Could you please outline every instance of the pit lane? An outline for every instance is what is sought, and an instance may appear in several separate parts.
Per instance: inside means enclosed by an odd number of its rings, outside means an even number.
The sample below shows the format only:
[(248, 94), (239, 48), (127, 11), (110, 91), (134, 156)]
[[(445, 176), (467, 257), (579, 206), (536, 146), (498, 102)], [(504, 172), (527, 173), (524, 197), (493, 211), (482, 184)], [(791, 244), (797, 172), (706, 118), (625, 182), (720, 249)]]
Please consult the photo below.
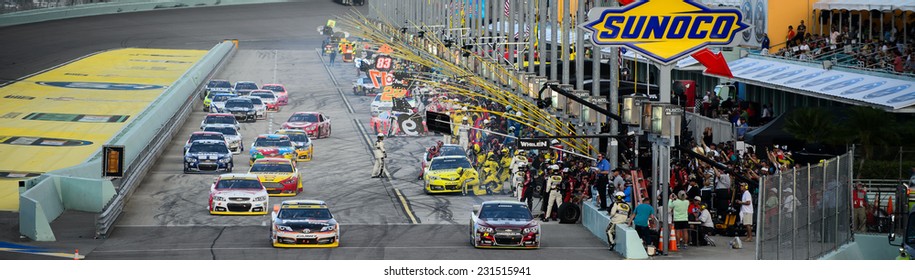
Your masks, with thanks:
[[(350, 9), (327, 1), (309, 1), (305, 3), (291, 3), (170, 10), (66, 20), (0, 29), (5, 35), (0, 41), (6, 46), (20, 46), (0, 56), (0, 77), (19, 77), (58, 61), (78, 56), (94, 50), (127, 46), (206, 49), (225, 38), (240, 39), (239, 52), (216, 77), (232, 80), (252, 80), (261, 84), (268, 82), (285, 83), (290, 93), (290, 104), (264, 121), (242, 124), (241, 132), (248, 146), (259, 133), (267, 133), (279, 127), (295, 111), (321, 111), (333, 118), (333, 136), (315, 140), (315, 160), (298, 164), (304, 179), (304, 191), (296, 199), (321, 199), (327, 201), (343, 227), (340, 248), (303, 251), (272, 249), (267, 239), (268, 217), (229, 217), (211, 216), (205, 211), (208, 188), (215, 175), (182, 174), (181, 150), (188, 134), (199, 129), (199, 123), (205, 114), (197, 109), (190, 117), (128, 203), (124, 213), (110, 237), (88, 254), (87, 259), (199, 259), (216, 258), (241, 259), (284, 259), (307, 258), (332, 259), (602, 259), (615, 257), (579, 225), (560, 225), (553, 223), (544, 226), (543, 249), (533, 251), (473, 250), (467, 239), (467, 225), (473, 205), (482, 201), (506, 197), (467, 197), (451, 195), (426, 196), (416, 178), (423, 150), (435, 141), (437, 137), (395, 137), (387, 140), (391, 178), (387, 180), (370, 179), (371, 155), (365, 141), (368, 124), (369, 98), (352, 96), (350, 84), (356, 73), (351, 63), (330, 68), (337, 82), (330, 78), (315, 50), (322, 38), (313, 29), (333, 14), (339, 15)], [(234, 156), (237, 173), (247, 170), (247, 154)], [(47, 41), (29, 39), (35, 32), (50, 35)], [(403, 205), (410, 207), (418, 225), (413, 225)], [(338, 89), (354, 109), (351, 114)], [(287, 198), (271, 197), (271, 203), (277, 203)], [(69, 43), (56, 45), (49, 43), (61, 40)], [(402, 194), (403, 200), (399, 199), (394, 188)]]

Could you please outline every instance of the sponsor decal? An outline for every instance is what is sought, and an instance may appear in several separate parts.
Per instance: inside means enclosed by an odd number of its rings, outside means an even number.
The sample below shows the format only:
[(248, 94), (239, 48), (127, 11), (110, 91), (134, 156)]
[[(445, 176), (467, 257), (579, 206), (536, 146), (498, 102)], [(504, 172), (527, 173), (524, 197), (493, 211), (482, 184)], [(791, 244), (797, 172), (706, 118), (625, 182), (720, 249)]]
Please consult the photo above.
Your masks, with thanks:
[(831, 85), (823, 88), (822, 90), (827, 91), (835, 90), (838, 89), (852, 85), (859, 82), (863, 80), (863, 78), (854, 78), (856, 79), (852, 79), (837, 83)]
[(809, 80), (817, 77), (825, 73), (825, 71), (821, 71), (821, 72), (807, 74), (787, 81), (784, 83), (788, 84), (800, 82)]
[(0, 118), (9, 119), (13, 119), (24, 113), (18, 112), (10, 112), (5, 114), (1, 116), (0, 117)]
[(911, 92), (900, 96), (898, 96), (887, 101), (890, 104), (903, 102), (908, 101), (915, 100), (915, 92)]
[(31, 100), (35, 99), (35, 97), (18, 95), (6, 95), (8, 96), (4, 96), (4, 98), (11, 99)]
[(56, 147), (71, 146), (84, 146), (94, 144), (90, 141), (67, 139), (53, 138), (18, 136), (4, 136), (0, 135), (0, 144), (32, 146)]
[(690, 0), (642, 0), (620, 8), (606, 8), (598, 7), (591, 10), (588, 17), (596, 20), (582, 25), (586, 29), (592, 31), (591, 41), (597, 45), (624, 46), (640, 52), (662, 64), (669, 64), (708, 46), (717, 45), (730, 45), (738, 33), (748, 28), (747, 24), (743, 23), (743, 14), (736, 8), (709, 8)]
[(878, 81), (880, 82), (876, 82), (863, 85), (850, 89), (847, 90), (839, 94), (844, 95), (850, 95), (868, 91), (883, 85), (887, 82), (885, 81)]
[(753, 77), (758, 78), (763, 77), (778, 73), (787, 69), (789, 68), (786, 66), (782, 66), (784, 67), (781, 67), (764, 72), (759, 74)]
[[(739, 65), (730, 69), (732, 70), (730, 71), (734, 72), (749, 68), (750, 67), (752, 67), (758, 64), (759, 62), (757, 61), (752, 62), (747, 64), (739, 63), (734, 63), (734, 65)], [(739, 61), (742, 62), (744, 61)]]
[(34, 82), (40, 85), (68, 88), (79, 89), (106, 90), (152, 90), (165, 88), (164, 86), (156, 85), (135, 84), (119, 83), (89, 82), (67, 82), (45, 81)]
[(130, 117), (127, 115), (98, 115), (76, 114), (46, 113), (36, 113), (32, 112), (21, 119), (26, 120), (52, 121), (75, 122), (102, 123), (114, 123), (125, 122)]
[(774, 76), (773, 77), (768, 80), (771, 81), (787, 78), (796, 75), (805, 71), (807, 71), (804, 69), (798, 69), (796, 70), (784, 73)]
[(864, 96), (863, 98), (865, 99), (869, 99), (882, 97), (898, 93), (907, 89), (911, 87), (911, 83), (906, 85), (902, 85), (894, 87), (883, 89)]
[(14, 171), (10, 171), (0, 170), (0, 179), (19, 179), (24, 178), (35, 177), (40, 175), (43, 173), (35, 172)]
[(750, 74), (767, 69), (775, 65), (773, 64), (767, 64), (747, 71), (741, 74), (742, 75), (746, 75)]

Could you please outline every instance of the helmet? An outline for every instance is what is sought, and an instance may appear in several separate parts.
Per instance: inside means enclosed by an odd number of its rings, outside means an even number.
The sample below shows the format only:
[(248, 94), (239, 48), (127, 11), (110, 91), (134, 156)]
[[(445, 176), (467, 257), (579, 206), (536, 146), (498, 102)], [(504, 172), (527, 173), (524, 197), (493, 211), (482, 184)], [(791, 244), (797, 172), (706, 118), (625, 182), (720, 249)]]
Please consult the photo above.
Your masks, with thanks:
[(520, 111), (518, 111), (514, 114), (518, 117), (522, 117), (522, 112)]
[[(468, 121), (470, 119), (466, 116), (465, 116), (461, 119), (464, 121)], [(465, 109), (466, 111), (466, 106)]]
[(625, 196), (626, 195), (622, 192), (616, 192), (614, 195), (614, 197), (618, 199), (618, 200), (622, 200)]
[(437, 139), (436, 144), (438, 147), (444, 146), (443, 145), (444, 143), (442, 142), (444, 141), (438, 140)]
[(382, 133), (380, 133), (376, 136), (379, 138), (383, 138), (384, 136), (384, 134)]
[(487, 154), (487, 157), (494, 157), (495, 153), (491, 151)]
[(509, 154), (509, 150), (508, 148), (504, 148), (501, 150), (502, 154)]
[[(522, 151), (520, 150), (516, 150), (514, 154), (517, 156), (521, 155), (522, 153)], [(523, 165), (523, 162), (522, 163)]]
[(507, 105), (506, 107), (506, 111), (508, 111), (512, 109), (513, 107), (511, 105)]
[(551, 164), (548, 168), (552, 170), (559, 170), (559, 166), (554, 164), (552, 166)]
[(512, 126), (508, 128), (509, 133), (510, 132), (513, 132), (515, 129), (516, 128)]
[(551, 145), (555, 145), (559, 144), (559, 141), (556, 139), (554, 139), (551, 141)]
[(489, 124), (490, 122), (490, 120), (488, 119), (486, 119), (482, 122), (485, 124)]
[(474, 151), (478, 153), (479, 153), (481, 149), (479, 144), (474, 144), (473, 147)]

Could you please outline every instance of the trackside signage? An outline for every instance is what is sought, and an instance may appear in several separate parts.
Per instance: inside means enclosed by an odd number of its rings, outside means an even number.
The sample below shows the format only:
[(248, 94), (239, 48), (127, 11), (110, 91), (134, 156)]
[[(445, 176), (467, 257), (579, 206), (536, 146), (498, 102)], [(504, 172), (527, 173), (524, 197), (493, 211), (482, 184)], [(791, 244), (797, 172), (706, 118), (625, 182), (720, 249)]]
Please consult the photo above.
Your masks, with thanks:
[(544, 139), (537, 139), (519, 138), (517, 144), (518, 142), (518, 148), (522, 150), (544, 150), (549, 149), (549, 141)]
[(670, 64), (708, 46), (725, 46), (730, 45), (739, 32), (749, 28), (747, 24), (742, 23), (743, 16), (739, 10), (724, 8), (709, 8), (690, 0), (643, 0), (618, 8), (609, 8), (597, 7), (589, 11), (589, 17), (592, 21), (585, 23), (582, 27), (592, 32), (591, 39), (594, 44), (609, 46), (624, 46), (639, 52), (662, 64)]

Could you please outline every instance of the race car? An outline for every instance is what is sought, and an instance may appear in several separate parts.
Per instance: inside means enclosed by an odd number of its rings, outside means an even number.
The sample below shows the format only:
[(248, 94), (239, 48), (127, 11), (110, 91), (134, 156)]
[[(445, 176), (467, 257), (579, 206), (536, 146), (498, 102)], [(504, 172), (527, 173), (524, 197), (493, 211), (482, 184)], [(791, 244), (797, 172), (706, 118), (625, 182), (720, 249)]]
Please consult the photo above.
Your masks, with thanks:
[(233, 168), (233, 161), (232, 154), (229, 150), (225, 141), (215, 140), (196, 140), (191, 143), (184, 155), (184, 173), (199, 172), (232, 172)]
[(467, 193), (479, 189), (480, 181), (476, 170), (474, 170), (465, 155), (459, 156), (443, 156), (434, 158), (423, 171), (424, 186), (423, 191), (428, 194), (437, 193)]
[(261, 183), (266, 189), (270, 196), (294, 196), (302, 191), (302, 183), (300, 179), (299, 174), (294, 162), (286, 159), (272, 158), (265, 158), (256, 160), (247, 173), (257, 175)]
[(285, 129), (298, 129), (306, 131), (310, 137), (321, 138), (329, 137), (331, 133), (331, 121), (329, 117), (319, 112), (296, 112), (281, 126)]
[(374, 96), (378, 94), (380, 90), (372, 82), (371, 78), (366, 77), (362, 77), (356, 79), (353, 83), (353, 91), (354, 95), (370, 96)]
[(215, 91), (216, 92), (226, 92), (230, 93), (232, 90), (232, 84), (226, 80), (215, 79), (208, 81), (202, 96), (206, 96), (211, 93)]
[(540, 247), (541, 226), (533, 217), (525, 204), (517, 201), (487, 201), (478, 206), (475, 205), (471, 216), (470, 227), (470, 240), (472, 245), (477, 248), (506, 248), (535, 249)]
[(251, 91), (256, 90), (260, 87), (254, 82), (250, 81), (239, 81), (235, 83), (234, 88), (235, 93), (239, 95), (248, 95)]
[(305, 131), (301, 130), (285, 129), (274, 131), (274, 134), (287, 135), (289, 137), (296, 149), (296, 161), (312, 161), (314, 148), (310, 139)]
[(276, 96), (278, 105), (288, 105), (288, 93), (284, 85), (280, 84), (264, 84), (261, 89), (265, 90), (269, 90), (273, 92)]
[(234, 98), (228, 100), (225, 105), (224, 112), (232, 115), (238, 120), (249, 122), (255, 122), (257, 118), (256, 113), (257, 113), (251, 99), (244, 97), (240, 97)]
[(262, 99), (266, 106), (267, 111), (277, 112), (281, 109), (277, 103), (277, 97), (272, 91), (268, 90), (254, 90), (248, 95), (258, 97)]
[(266, 190), (259, 180), (257, 176), (252, 174), (221, 174), (210, 188), (208, 207), (210, 214), (215, 215), (266, 215), (269, 207), (269, 198)]
[(258, 119), (262, 119), (266, 120), (266, 105), (263, 101), (263, 100), (258, 97), (248, 95), (250, 96), (243, 96), (243, 98), (247, 98), (250, 99), (253, 105), (255, 110), (255, 114)]
[[(205, 112), (209, 112), (211, 104), (215, 95), (219, 94), (224, 95), (229, 95), (233, 96), (235, 95), (227, 91), (218, 91), (212, 90), (214, 91), (209, 91), (206, 95), (203, 102), (203, 111)], [(227, 100), (228, 98), (224, 99)]]
[(222, 113), (209, 113), (202, 121), (200, 126), (202, 130), (205, 126), (213, 126), (234, 127), (235, 129), (239, 129), (239, 123), (232, 114)]
[(279, 205), (275, 205), (271, 216), (270, 239), (274, 247), (290, 248), (303, 247), (319, 248), (338, 247), (340, 238), (340, 227), (324, 201), (316, 200), (288, 200)]
[(230, 99), (237, 97), (237, 95), (229, 93), (216, 93), (212, 97), (208, 98), (211, 100), (207, 109), (209, 112), (216, 113), (220, 113), (224, 112), (225, 103)]
[[(444, 144), (439, 150), (438, 154), (434, 157), (449, 156), (465, 156), (466, 158), (466, 153), (463, 148), (458, 145), (454, 144)], [(429, 154), (428, 149), (424, 154), (421, 160), (421, 169), (425, 170), (433, 158)]]
[(207, 126), (203, 128), (203, 131), (208, 132), (215, 132), (222, 133), (225, 139), (228, 144), (229, 150), (234, 154), (238, 154), (242, 151), (244, 151), (244, 145), (243, 140), (241, 135), (236, 127), (224, 126)]
[(219, 132), (196, 131), (192, 133), (186, 143), (182, 154), (186, 153), (192, 143), (197, 140), (220, 140), (226, 142), (228, 147), (228, 142), (223, 134)]
[(250, 153), (250, 163), (253, 164), (257, 159), (264, 158), (283, 158), (291, 160), (296, 156), (295, 148), (288, 135), (270, 134), (260, 134), (251, 146)]

